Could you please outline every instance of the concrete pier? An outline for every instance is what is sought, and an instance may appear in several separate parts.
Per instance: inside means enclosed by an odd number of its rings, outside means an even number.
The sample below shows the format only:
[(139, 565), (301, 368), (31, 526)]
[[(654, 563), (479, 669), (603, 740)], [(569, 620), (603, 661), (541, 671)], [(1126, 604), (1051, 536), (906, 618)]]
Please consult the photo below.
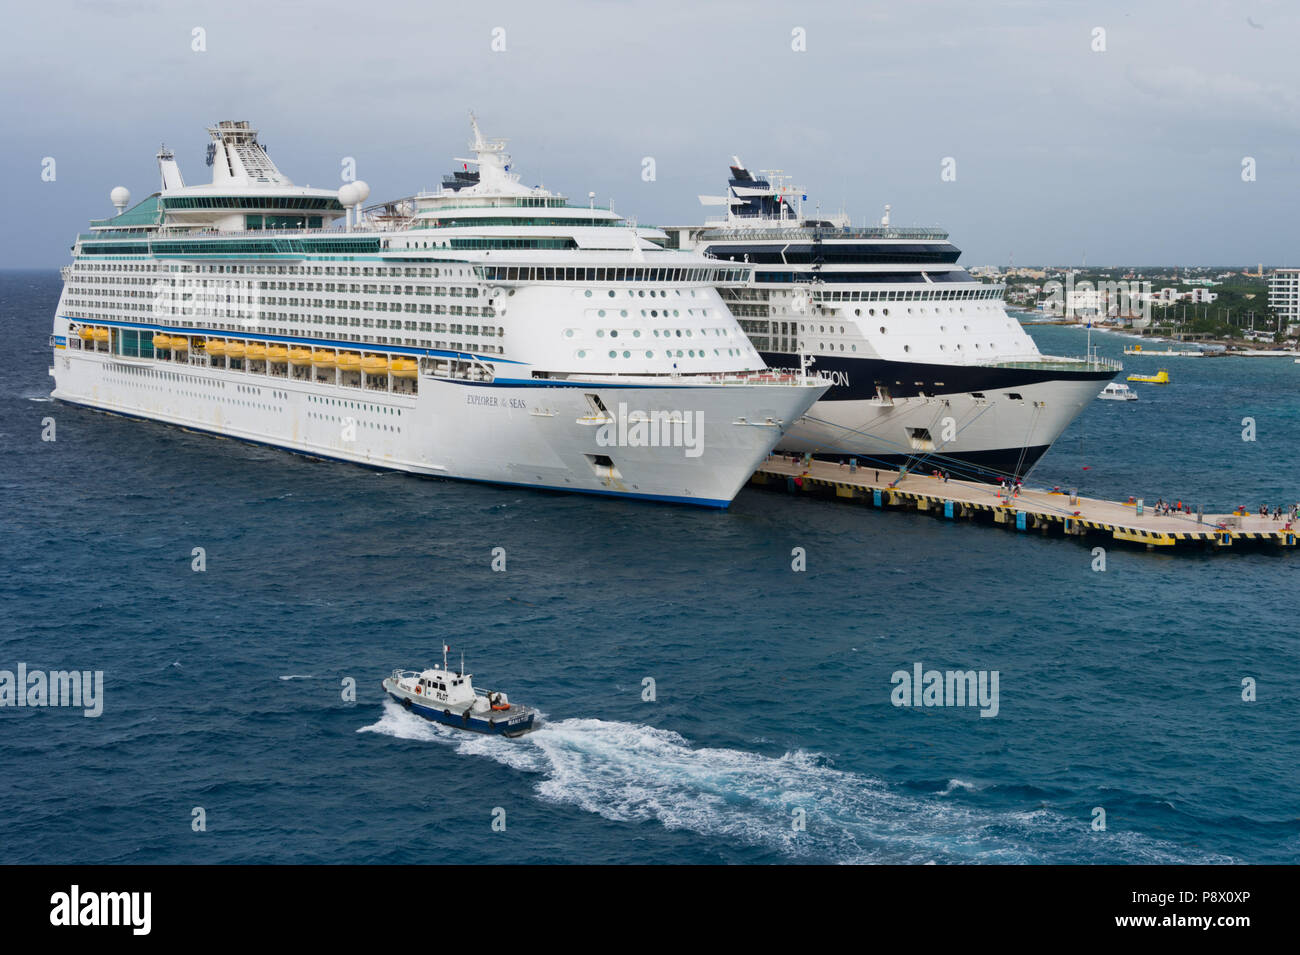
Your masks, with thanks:
[(821, 496), (883, 509), (906, 509), (928, 513), (940, 519), (981, 521), (1021, 532), (1064, 535), (1085, 539), (1101, 537), (1148, 548), (1190, 548), (1295, 547), (1300, 532), (1284, 517), (1277, 521), (1257, 515), (1205, 514), (1199, 522), (1196, 513), (1172, 513), (1158, 517), (1147, 503), (1139, 515), (1137, 504), (1069, 495), (1068, 488), (1061, 491), (1021, 488), (1014, 494), (989, 484), (937, 478), (930, 473), (905, 474), (882, 468), (859, 466), (856, 471), (832, 462), (792, 462), (788, 456), (773, 455), (754, 474), (750, 483), (768, 489)]

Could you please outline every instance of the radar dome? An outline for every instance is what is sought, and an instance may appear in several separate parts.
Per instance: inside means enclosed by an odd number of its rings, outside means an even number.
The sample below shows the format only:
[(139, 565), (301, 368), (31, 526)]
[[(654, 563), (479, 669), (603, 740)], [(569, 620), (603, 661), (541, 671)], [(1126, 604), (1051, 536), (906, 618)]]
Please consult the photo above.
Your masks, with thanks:
[(338, 192), (338, 201), (345, 207), (350, 207), (356, 204), (360, 201), (360, 196), (355, 183), (348, 183), (341, 187)]
[(364, 202), (370, 194), (370, 187), (364, 180), (357, 180), (352, 183), (353, 187), (357, 190), (358, 202)]
[(110, 197), (112, 203), (120, 213), (125, 208), (130, 200), (131, 193), (126, 187), (118, 186), (111, 190)]

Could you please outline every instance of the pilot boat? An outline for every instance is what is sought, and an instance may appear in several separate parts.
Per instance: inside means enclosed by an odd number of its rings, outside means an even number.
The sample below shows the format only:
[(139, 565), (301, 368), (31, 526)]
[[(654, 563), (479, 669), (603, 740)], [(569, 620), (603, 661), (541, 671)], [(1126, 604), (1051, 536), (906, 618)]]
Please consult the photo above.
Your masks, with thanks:
[(1098, 395), (1098, 399), (1103, 400), (1133, 401), (1138, 400), (1139, 396), (1133, 389), (1122, 383), (1112, 382), (1105, 387)]
[(383, 690), (403, 707), (424, 718), (458, 728), (477, 732), (515, 737), (534, 729), (536, 709), (510, 702), (506, 694), (498, 691), (475, 691), (471, 675), (464, 671), (463, 655), (460, 671), (451, 671), (447, 664), (448, 646), (444, 645), (443, 665), (420, 671), (396, 669), (382, 683)]

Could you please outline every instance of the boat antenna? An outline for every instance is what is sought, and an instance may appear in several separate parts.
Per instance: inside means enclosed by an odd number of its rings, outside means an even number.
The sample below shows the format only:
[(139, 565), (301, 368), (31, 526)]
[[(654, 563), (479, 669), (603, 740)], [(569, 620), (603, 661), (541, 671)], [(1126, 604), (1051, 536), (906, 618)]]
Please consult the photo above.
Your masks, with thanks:
[(463, 677), (464, 675), (464, 652), (462, 647), (462, 655), (460, 671), (458, 676)]
[(444, 660), (443, 669), (445, 673), (447, 670), (447, 654), (449, 649), (448, 645), (444, 643), (443, 647), (444, 655)]

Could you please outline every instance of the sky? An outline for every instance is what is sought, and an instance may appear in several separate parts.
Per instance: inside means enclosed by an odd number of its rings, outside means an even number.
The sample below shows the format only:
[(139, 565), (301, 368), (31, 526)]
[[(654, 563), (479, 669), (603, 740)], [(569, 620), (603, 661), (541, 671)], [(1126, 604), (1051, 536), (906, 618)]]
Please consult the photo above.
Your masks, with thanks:
[(371, 187), (371, 202), (435, 187), (467, 149), (467, 110), (474, 109), (486, 135), (505, 137), (522, 178), (584, 202), (589, 192), (645, 225), (691, 224), (720, 210), (699, 206), (698, 194), (721, 194), (733, 153), (753, 169), (783, 169), (823, 213), (846, 212), (855, 224), (877, 222), (888, 202), (894, 225), (944, 226), (968, 265), (1300, 265), (1295, 229), (1300, 209), (1300, 4), (1265, 0), (953, 2), (729, 2), (576, 2), (374, 2), (53, 0), (9, 6), (0, 47), (0, 181), (11, 226), (0, 234), (0, 268), (57, 268), (88, 219), (110, 215), (109, 191), (122, 184), (137, 202), (159, 188), (155, 156), (161, 142), (174, 149), (188, 183), (208, 181), (206, 127), (226, 118), (252, 122), (282, 172), (299, 184), (338, 188), (347, 156)]

